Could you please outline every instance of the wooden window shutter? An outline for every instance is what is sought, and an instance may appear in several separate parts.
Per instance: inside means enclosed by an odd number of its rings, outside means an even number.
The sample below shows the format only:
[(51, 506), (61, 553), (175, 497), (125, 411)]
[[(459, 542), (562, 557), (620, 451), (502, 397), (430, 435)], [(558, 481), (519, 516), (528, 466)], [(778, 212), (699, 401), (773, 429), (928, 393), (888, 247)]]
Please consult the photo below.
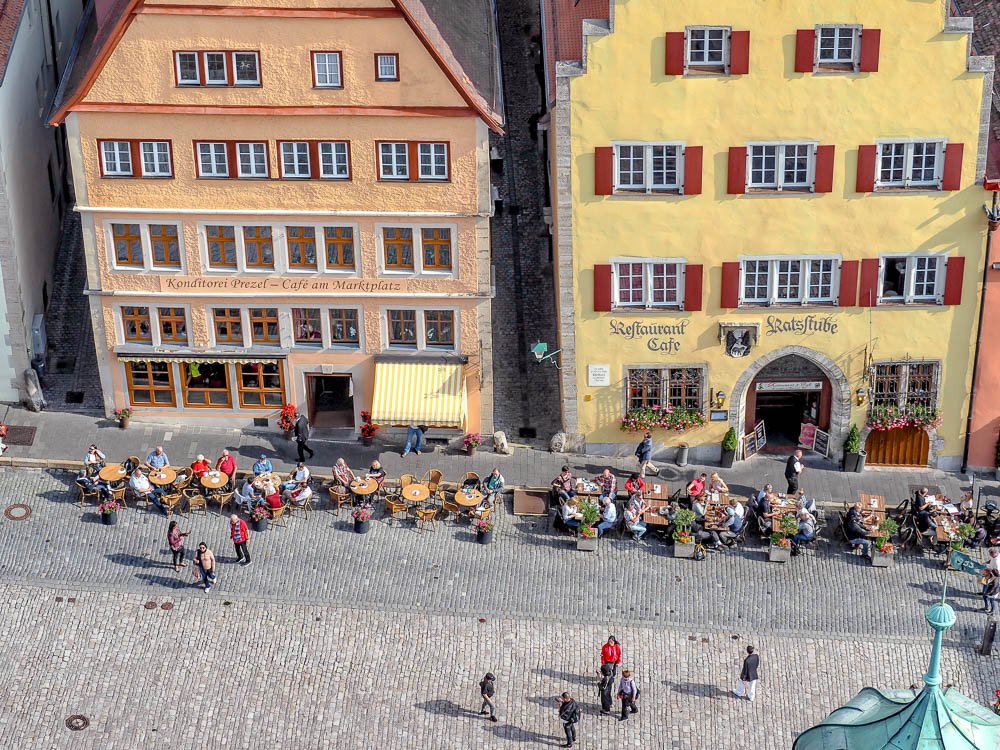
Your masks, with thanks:
[(871, 259), (865, 259), (861, 261), (860, 284), (860, 295), (858, 304), (863, 307), (871, 307), (876, 306), (878, 298), (879, 261), (876, 257)]
[(686, 146), (684, 150), (684, 186), (683, 191), (685, 195), (692, 195), (701, 194), (702, 190), (702, 176), (703, 146)]
[(804, 73), (812, 73), (814, 69), (815, 43), (815, 29), (799, 29), (796, 33), (795, 72)]
[(964, 143), (950, 143), (945, 146), (944, 164), (942, 180), (942, 190), (959, 190), (961, 183), (961, 176), (964, 147)]
[(860, 262), (853, 259), (853, 261), (842, 261), (840, 267), (840, 287), (838, 305), (841, 307), (849, 307), (857, 304), (857, 296), (858, 278)]
[(730, 75), (743, 75), (749, 73), (749, 56), (750, 30), (744, 31), (732, 31), (730, 37)]
[(613, 191), (613, 170), (614, 151), (613, 147), (597, 147), (595, 150), (595, 195), (612, 195)]
[(961, 256), (947, 257), (946, 264), (945, 288), (942, 302), (946, 305), (960, 305), (962, 300), (962, 291), (964, 272), (965, 258)]
[(835, 146), (831, 145), (821, 145), (817, 147), (815, 173), (814, 192), (819, 193), (828, 193), (833, 191), (833, 179), (835, 150)]
[(665, 35), (665, 74), (669, 76), (680, 75), (684, 75), (685, 43), (685, 32), (667, 32)]
[(684, 270), (685, 287), (684, 302), (684, 311), (701, 311), (703, 308), (702, 303), (703, 281), (703, 264), (687, 264)]
[(875, 188), (875, 177), (876, 171), (877, 149), (876, 145), (861, 145), (858, 150), (858, 156), (856, 182), (856, 191), (862, 193), (873, 192)]
[(729, 151), (728, 172), (728, 194), (743, 194), (746, 190), (746, 167), (747, 151), (746, 147), (730, 147)]
[(739, 304), (740, 262), (724, 262), (722, 265), (722, 278), (720, 307), (725, 308), (737, 308)]
[(234, 179), (239, 178), (239, 163), (236, 142), (234, 141), (226, 141), (226, 143), (229, 178)]
[(610, 264), (594, 266), (594, 311), (610, 311), (612, 308), (612, 267)]
[(860, 43), (861, 45), (859, 68), (860, 72), (878, 72), (880, 45), (880, 29), (866, 29), (862, 30)]
[[(320, 179), (321, 175), (321, 166), (317, 141), (308, 141), (308, 148), (310, 175), (310, 179)], [(278, 156), (280, 164), (282, 156), (279, 150)]]

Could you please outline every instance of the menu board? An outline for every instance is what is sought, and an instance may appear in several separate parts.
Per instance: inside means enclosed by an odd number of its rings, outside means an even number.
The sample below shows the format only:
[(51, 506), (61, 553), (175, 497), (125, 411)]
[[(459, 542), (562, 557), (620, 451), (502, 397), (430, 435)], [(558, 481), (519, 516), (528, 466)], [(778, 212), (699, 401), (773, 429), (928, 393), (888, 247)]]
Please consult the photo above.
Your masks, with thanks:
[(744, 435), (744, 459), (749, 458), (757, 453), (759, 449), (755, 432)]
[(813, 450), (825, 457), (828, 457), (829, 447), (829, 433), (816, 429), (815, 432), (815, 437)]
[(800, 429), (800, 434), (798, 438), (798, 447), (809, 449), (814, 449), (817, 429), (816, 425), (811, 423), (802, 423)]
[(755, 432), (757, 443), (757, 447), (758, 451), (762, 449), (767, 444), (765, 430), (764, 421), (762, 420), (755, 425)]

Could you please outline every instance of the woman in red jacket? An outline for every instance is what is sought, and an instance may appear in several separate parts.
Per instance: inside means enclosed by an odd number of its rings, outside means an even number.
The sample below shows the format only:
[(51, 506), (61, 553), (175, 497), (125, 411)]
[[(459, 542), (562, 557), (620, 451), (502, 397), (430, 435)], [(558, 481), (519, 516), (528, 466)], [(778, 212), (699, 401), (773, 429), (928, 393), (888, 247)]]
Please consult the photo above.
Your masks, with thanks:
[(603, 646), (601, 652), (601, 660), (602, 666), (605, 664), (611, 664), (613, 677), (617, 672), (618, 667), (621, 662), (621, 648), (614, 636), (612, 634)]

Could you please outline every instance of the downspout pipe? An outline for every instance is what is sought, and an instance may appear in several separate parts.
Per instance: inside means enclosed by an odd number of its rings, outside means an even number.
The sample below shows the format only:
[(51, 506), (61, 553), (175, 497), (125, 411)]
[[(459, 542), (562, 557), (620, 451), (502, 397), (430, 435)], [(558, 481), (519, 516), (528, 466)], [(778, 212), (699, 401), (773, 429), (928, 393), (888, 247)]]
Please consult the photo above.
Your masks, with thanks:
[(983, 207), (988, 219), (988, 226), (983, 274), (983, 282), (981, 295), (972, 373), (972, 379), (961, 470), (962, 475), (968, 472), (968, 461), (978, 374), (978, 368), (982, 336), (988, 275), (990, 270), (991, 241), (993, 233), (1000, 224), (1000, 208), (998, 208), (998, 191), (993, 190), (992, 208)]

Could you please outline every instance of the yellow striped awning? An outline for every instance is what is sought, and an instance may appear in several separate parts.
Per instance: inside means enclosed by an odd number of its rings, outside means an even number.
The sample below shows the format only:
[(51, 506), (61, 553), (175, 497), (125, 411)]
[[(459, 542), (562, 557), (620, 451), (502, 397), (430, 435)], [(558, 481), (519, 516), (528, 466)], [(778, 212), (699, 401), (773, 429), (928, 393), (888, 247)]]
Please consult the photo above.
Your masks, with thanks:
[(464, 368), (462, 364), (411, 362), (397, 362), (376, 362), (375, 383), (371, 420), (378, 425), (406, 425), (414, 423), (430, 426), (464, 428), (466, 422), (467, 402)]

